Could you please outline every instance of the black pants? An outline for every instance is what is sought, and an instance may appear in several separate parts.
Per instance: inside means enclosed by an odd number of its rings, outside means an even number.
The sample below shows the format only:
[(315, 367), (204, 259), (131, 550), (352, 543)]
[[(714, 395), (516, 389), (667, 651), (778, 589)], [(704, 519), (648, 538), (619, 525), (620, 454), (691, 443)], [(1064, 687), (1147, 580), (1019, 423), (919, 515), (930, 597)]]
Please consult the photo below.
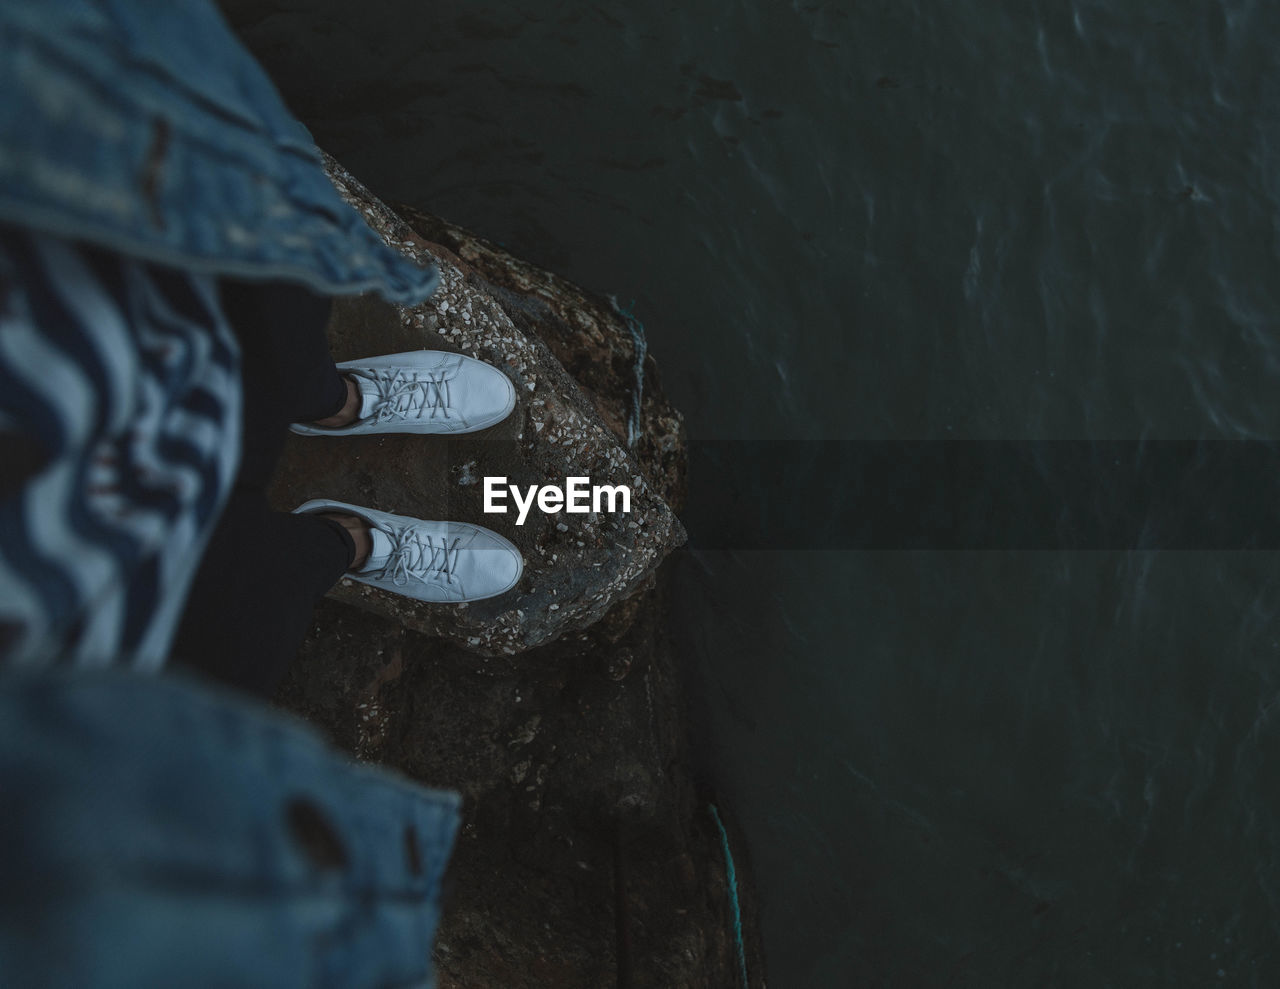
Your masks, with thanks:
[(324, 418), (336, 414), (346, 402), (346, 386), (330, 357), (324, 333), (331, 301), (294, 285), (222, 282), (223, 308), (239, 339), (242, 351), (243, 413), (242, 458), (237, 480), (198, 570), (171, 653), (171, 666), (194, 670), (223, 683), (269, 697), (305, 638), (316, 604), (354, 560), (355, 545), (348, 531), (331, 519), (271, 511), (265, 493), (279, 459), (290, 423)]

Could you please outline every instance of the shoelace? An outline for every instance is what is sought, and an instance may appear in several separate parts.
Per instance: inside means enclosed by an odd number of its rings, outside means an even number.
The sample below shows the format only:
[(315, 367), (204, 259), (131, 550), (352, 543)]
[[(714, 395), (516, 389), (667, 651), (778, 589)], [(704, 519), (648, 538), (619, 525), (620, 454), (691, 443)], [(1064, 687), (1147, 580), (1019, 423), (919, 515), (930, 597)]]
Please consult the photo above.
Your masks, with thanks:
[(390, 575), (397, 587), (406, 585), (410, 577), (425, 581), (442, 581), (451, 585), (456, 580), (453, 571), (458, 562), (460, 537), (450, 541), (419, 532), (413, 527), (386, 530), (392, 542), (392, 548), (383, 572)]
[(435, 418), (438, 412), (445, 418), (451, 418), (449, 382), (456, 374), (457, 366), (433, 372), (406, 372), (404, 368), (374, 370), (368, 377), (374, 384), (378, 393), (371, 414), (379, 423), (395, 418)]

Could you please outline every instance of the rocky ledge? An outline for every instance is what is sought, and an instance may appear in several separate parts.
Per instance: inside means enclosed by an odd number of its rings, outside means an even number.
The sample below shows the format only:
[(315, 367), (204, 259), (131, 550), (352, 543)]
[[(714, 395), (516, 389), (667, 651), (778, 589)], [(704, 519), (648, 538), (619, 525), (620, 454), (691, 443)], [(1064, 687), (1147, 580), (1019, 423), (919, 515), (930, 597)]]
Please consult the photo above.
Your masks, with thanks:
[[(319, 725), (356, 757), (390, 766), (427, 785), (462, 792), (464, 824), (451, 863), (435, 957), (440, 989), (601, 989), (607, 987), (714, 989), (742, 986), (731, 886), (718, 825), (691, 768), (683, 685), (666, 633), (666, 581), (658, 564), (684, 537), (675, 515), (684, 493), (685, 445), (681, 417), (666, 401), (638, 325), (614, 306), (441, 219), (407, 208), (392, 212), (331, 160), (334, 185), (391, 244), (441, 269), (443, 286), (427, 304), (407, 311), (365, 297), (336, 304), (329, 337), (338, 360), (421, 347), (464, 352), (502, 368), (518, 386), (521, 402), (506, 423), (470, 437), (302, 440), (291, 445), (272, 496), (282, 508), (319, 495), (404, 513), (479, 522), (512, 537), (527, 559), (524, 580), (508, 596), (468, 607), (424, 606), (344, 583), (318, 610), (315, 627), (276, 700)], [(633, 487), (631, 516), (535, 515), (520, 529), (480, 513), (480, 481), (487, 473), (523, 484), (557, 482), (574, 475)], [(763, 965), (741, 843), (734, 841), (749, 988), (764, 986)]]
[[(616, 604), (642, 587), (668, 552), (685, 541), (685, 533), (670, 504), (682, 494), (685, 448), (681, 416), (660, 397), (656, 367), (625, 319), (567, 283), (542, 276), (480, 240), (450, 233), (447, 240), (467, 257), (429, 241), (330, 159), (327, 163), (336, 188), (386, 241), (420, 263), (436, 263), (442, 280), (431, 300), (410, 309), (388, 304), (371, 295), (336, 301), (329, 327), (330, 348), (337, 361), (418, 349), (446, 350), (472, 356), (503, 370), (516, 386), (517, 408), (505, 421), (482, 432), (453, 437), (400, 435), (322, 439), (291, 437), (271, 498), (278, 508), (288, 509), (312, 497), (327, 497), (398, 514), (475, 523), (495, 529), (514, 542), (525, 559), (524, 575), (515, 589), (499, 597), (449, 608), (423, 603), (344, 579), (331, 596), (380, 614), (408, 628), (445, 638), (487, 657), (510, 656), (595, 624)], [(483, 479), (490, 475), (522, 487), (565, 484), (567, 477), (587, 477), (592, 485), (625, 486), (630, 490), (630, 512), (546, 513), (533, 509), (519, 526), (514, 512), (498, 515), (483, 513)], [(423, 213), (413, 217), (442, 241), (449, 227)], [(559, 357), (584, 370), (585, 385), (575, 380)]]

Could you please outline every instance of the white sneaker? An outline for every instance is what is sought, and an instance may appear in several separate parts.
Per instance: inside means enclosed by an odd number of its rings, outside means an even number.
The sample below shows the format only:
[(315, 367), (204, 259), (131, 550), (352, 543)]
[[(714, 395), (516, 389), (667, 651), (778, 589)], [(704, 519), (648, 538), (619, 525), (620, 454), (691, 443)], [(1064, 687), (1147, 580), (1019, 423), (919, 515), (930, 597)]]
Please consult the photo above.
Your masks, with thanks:
[(424, 521), (326, 499), (315, 499), (295, 508), (294, 513), (332, 512), (357, 516), (369, 523), (374, 546), (368, 560), (359, 572), (347, 572), (346, 577), (378, 588), (427, 602), (462, 603), (497, 596), (515, 587), (523, 572), (523, 557), (512, 543), (489, 529), (462, 522)]
[(357, 420), (344, 427), (327, 428), (308, 423), (292, 424), (292, 432), (306, 435), (356, 435), (380, 432), (430, 433), (461, 433), (481, 430), (506, 419), (516, 404), (516, 390), (504, 373), (479, 360), (448, 352), (421, 350), (340, 363), (336, 368), (356, 381), (362, 400)]

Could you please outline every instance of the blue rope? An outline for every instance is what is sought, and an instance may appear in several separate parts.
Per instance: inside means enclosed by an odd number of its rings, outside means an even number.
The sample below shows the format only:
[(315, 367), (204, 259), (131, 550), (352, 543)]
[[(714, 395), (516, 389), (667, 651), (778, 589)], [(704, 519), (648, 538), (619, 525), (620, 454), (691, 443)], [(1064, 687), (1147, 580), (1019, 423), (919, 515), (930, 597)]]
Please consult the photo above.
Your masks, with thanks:
[(742, 989), (749, 989), (745, 956), (740, 905), (735, 869), (729, 845), (728, 837), (715, 805), (709, 804), (709, 809), (720, 833), (725, 860), (734, 925), (734, 934), (737, 952)]
[(634, 314), (635, 299), (627, 308), (622, 307), (612, 294), (608, 298), (615, 312), (623, 318), (632, 337), (635, 351), (635, 361), (633, 370), (634, 380), (632, 399), (632, 407), (628, 423), (628, 446), (633, 449), (640, 435), (643, 382), (643, 367), (647, 349), (647, 343), (643, 324)]

